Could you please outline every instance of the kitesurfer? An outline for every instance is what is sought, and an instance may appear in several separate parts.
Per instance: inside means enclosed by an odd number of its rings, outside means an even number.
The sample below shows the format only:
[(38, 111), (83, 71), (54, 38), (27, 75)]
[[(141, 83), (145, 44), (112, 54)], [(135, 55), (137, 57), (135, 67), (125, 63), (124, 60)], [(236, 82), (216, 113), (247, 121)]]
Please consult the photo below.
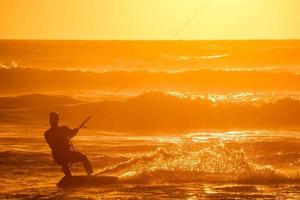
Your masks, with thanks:
[(71, 176), (70, 165), (76, 162), (80, 162), (83, 163), (85, 170), (88, 175), (92, 175), (93, 171), (91, 164), (86, 155), (74, 150), (73, 146), (70, 142), (71, 138), (72, 138), (79, 132), (79, 128), (72, 129), (66, 126), (58, 126), (59, 120), (59, 115), (55, 112), (51, 112), (49, 115), (50, 128), (44, 133), (45, 138), (48, 144), (51, 149), (53, 158), (56, 163), (62, 166), (62, 169), (66, 177), (67, 176)]

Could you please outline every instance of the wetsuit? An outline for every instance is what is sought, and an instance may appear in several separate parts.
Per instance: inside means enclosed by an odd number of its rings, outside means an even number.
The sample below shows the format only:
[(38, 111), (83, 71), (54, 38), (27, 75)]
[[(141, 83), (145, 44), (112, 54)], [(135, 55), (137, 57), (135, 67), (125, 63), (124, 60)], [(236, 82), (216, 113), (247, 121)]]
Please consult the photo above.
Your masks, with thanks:
[(69, 127), (65, 126), (59, 126), (57, 127), (52, 127), (45, 132), (44, 135), (46, 140), (48, 144), (51, 149), (53, 158), (56, 163), (62, 166), (63, 172), (64, 172), (66, 176), (71, 176), (71, 173), (69, 168), (70, 164), (77, 162), (82, 162), (84, 166), (86, 171), (89, 175), (93, 173), (92, 167), (87, 157), (83, 154), (77, 151), (74, 151), (72, 146), (70, 143), (70, 139), (75, 136), (78, 131), (78, 129), (70, 129)]

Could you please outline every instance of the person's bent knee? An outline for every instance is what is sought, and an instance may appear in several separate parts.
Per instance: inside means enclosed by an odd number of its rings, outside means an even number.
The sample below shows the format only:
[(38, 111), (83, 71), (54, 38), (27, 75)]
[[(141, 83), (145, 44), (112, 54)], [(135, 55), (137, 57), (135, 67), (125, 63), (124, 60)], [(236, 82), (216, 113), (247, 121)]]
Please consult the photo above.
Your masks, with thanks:
[(87, 161), (88, 160), (87, 156), (79, 152), (76, 152), (77, 154), (78, 159), (81, 161)]

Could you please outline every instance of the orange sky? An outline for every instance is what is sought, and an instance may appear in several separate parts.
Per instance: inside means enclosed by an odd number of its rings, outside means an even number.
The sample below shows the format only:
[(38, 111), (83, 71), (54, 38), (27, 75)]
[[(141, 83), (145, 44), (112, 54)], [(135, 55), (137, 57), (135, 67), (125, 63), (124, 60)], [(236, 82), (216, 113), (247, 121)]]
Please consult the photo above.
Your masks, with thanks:
[(300, 0), (210, 0), (206, 7), (202, 9), (196, 17), (174, 38), (173, 36), (193, 15), (200, 8), (205, 5), (207, 0), (0, 0), (0, 39), (132, 39), (236, 39), (285, 39), (300, 38)]

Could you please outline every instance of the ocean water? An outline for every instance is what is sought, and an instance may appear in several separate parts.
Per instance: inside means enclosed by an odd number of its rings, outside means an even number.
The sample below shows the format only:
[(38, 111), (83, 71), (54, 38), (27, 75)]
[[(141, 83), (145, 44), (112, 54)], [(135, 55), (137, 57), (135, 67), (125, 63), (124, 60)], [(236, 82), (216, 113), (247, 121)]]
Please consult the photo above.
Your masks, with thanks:
[(47, 69), (94, 71), (100, 72), (121, 70), (130, 71), (167, 71), (171, 72), (186, 71), (205, 69), (215, 70), (260, 71), (280, 71), (299, 72), (300, 40), (257, 40), (209, 41), (41, 41), (19, 40), (0, 40), (0, 67), (27, 67)]
[[(300, 199), (300, 122), (298, 118), (300, 114), (300, 44), (300, 40), (262, 41), (18, 41), (0, 40), (0, 199), (260, 199)], [(62, 123), (74, 127), (89, 114), (94, 112), (104, 100), (105, 107), (88, 123), (88, 129), (83, 129), (73, 140), (76, 149), (86, 154), (94, 166), (96, 175), (109, 175), (118, 176), (120, 180), (119, 184), (69, 189), (59, 189), (55, 184), (64, 176), (59, 166), (55, 164), (43, 136), (44, 131), (48, 128), (48, 112), (55, 110), (61, 114)], [(73, 174), (80, 175), (84, 174), (81, 164), (75, 164), (72, 168)]]
[[(145, 199), (243, 199), (299, 199), (300, 163), (300, 132), (296, 131), (245, 130), (233, 131), (206, 131), (178, 134), (165, 134), (141, 136), (129, 134), (104, 132), (93, 130), (82, 130), (73, 141), (76, 149), (85, 153), (91, 161), (98, 175), (112, 175), (120, 177), (120, 183), (113, 185), (105, 185), (101, 187), (92, 187), (68, 189), (57, 188), (56, 184), (63, 176), (60, 167), (53, 162), (48, 148), (43, 137), (43, 131), (48, 127), (41, 127), (35, 128), (23, 126), (1, 126), (0, 142), (1, 172), (1, 188), (0, 199)], [(73, 174), (79, 175), (84, 174), (81, 164), (77, 164), (72, 167)]]

